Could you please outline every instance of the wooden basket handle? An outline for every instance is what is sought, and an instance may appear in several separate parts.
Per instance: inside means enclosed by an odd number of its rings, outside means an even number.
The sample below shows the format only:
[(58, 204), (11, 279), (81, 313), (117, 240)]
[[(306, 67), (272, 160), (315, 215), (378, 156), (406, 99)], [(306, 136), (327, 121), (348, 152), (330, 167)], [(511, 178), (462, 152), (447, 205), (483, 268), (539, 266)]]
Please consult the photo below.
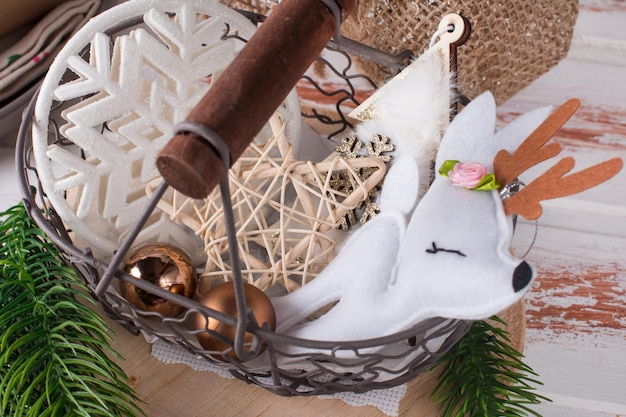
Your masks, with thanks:
[[(186, 121), (202, 123), (220, 136), (229, 149), (232, 161), (236, 161), (307, 69), (329, 41), (337, 29), (337, 19), (323, 0), (283, 0), (274, 10), (187, 117)], [(167, 183), (182, 193), (193, 198), (205, 198), (226, 173), (223, 165), (210, 145), (191, 132), (174, 136), (161, 151), (157, 159), (157, 167)], [(341, 20), (351, 11), (357, 0), (333, 0), (341, 12)]]

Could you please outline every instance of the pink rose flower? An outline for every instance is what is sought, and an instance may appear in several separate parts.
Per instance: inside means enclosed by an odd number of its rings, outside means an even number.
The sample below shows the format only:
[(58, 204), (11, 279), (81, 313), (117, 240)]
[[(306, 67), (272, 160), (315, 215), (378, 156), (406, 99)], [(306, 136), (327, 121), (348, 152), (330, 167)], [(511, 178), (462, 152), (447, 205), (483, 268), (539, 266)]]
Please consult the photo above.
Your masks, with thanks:
[(489, 173), (486, 167), (479, 163), (475, 162), (459, 162), (448, 172), (448, 176), (451, 181), (452, 185), (458, 186), (470, 189), (476, 187), (482, 178)]

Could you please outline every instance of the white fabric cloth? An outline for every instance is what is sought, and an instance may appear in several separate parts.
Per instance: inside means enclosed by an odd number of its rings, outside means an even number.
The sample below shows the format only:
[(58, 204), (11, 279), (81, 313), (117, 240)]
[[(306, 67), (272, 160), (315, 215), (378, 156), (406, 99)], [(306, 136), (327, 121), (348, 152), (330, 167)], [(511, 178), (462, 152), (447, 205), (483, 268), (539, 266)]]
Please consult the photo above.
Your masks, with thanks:
[[(403, 384), (392, 388), (381, 390), (374, 390), (364, 393), (359, 394), (348, 392), (331, 395), (317, 396), (321, 399), (340, 399), (349, 405), (357, 407), (362, 406), (372, 406), (377, 408), (382, 412), (389, 416), (393, 417), (398, 416), (400, 403), (407, 391), (407, 385)], [(235, 378), (224, 369), (214, 365), (204, 359), (189, 352), (182, 348), (157, 340), (152, 345), (152, 356), (158, 360), (166, 364), (184, 364), (197, 371), (209, 371), (214, 373), (223, 378)]]

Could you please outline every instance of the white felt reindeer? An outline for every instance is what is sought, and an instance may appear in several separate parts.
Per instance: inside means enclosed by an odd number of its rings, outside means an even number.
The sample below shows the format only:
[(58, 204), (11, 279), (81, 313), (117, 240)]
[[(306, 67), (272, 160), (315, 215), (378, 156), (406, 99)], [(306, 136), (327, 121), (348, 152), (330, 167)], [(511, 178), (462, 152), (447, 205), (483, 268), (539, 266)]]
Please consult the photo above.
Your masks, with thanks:
[[(338, 255), (314, 281), (290, 294), (272, 300), (277, 314), (278, 331), (306, 339), (337, 341), (359, 340), (387, 335), (410, 327), (429, 317), (441, 317), (478, 320), (496, 314), (520, 299), (527, 290), (535, 275), (528, 263), (511, 255), (512, 215), (519, 214), (532, 219), (541, 213), (540, 200), (568, 195), (596, 185), (615, 175), (621, 169), (622, 161), (617, 158), (562, 178), (573, 166), (572, 158), (564, 158), (551, 169), (510, 197), (502, 201), (501, 190), (530, 167), (558, 153), (561, 148), (555, 144), (544, 145), (577, 108), (577, 101), (570, 101), (550, 115), (551, 108), (542, 108), (523, 115), (498, 132), (495, 131), (496, 107), (491, 94), (485, 93), (474, 100), (458, 114), (445, 133), (437, 154), (436, 167), (441, 172), (418, 203), (418, 170), (414, 157), (407, 155), (398, 156), (385, 181), (380, 201), (381, 213), (358, 230), (348, 239)], [(478, 184), (464, 182), (463, 171), (468, 169), (484, 180)], [(307, 316), (336, 302), (328, 312), (314, 320), (307, 321)]]

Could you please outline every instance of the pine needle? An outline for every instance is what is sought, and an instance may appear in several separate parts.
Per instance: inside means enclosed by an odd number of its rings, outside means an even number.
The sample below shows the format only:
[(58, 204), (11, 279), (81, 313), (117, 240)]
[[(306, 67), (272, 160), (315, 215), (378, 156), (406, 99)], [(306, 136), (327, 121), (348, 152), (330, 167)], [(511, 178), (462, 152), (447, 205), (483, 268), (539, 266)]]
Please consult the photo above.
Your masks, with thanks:
[(145, 415), (137, 404), (140, 400), (129, 385), (129, 380), (122, 369), (106, 355), (120, 357), (111, 347), (111, 331), (101, 317), (87, 305), (94, 304), (79, 276), (62, 261), (55, 246), (29, 217), (23, 205), (18, 204), (0, 215), (0, 415), (26, 417), (79, 417), (115, 416), (132, 417)]
[(527, 365), (523, 362), (523, 355), (511, 346), (507, 331), (490, 322), (505, 324), (499, 317), (494, 317), (488, 321), (478, 321), (473, 323), (468, 333), (448, 352), (441, 358), (438, 364), (444, 364), (442, 372), (438, 377), (438, 384), (433, 393), (433, 399), (439, 407), (443, 417), (518, 417), (531, 415), (537, 417), (542, 417), (529, 407), (550, 399), (536, 393), (534, 385), (543, 385), (536, 379), (538, 375)]

